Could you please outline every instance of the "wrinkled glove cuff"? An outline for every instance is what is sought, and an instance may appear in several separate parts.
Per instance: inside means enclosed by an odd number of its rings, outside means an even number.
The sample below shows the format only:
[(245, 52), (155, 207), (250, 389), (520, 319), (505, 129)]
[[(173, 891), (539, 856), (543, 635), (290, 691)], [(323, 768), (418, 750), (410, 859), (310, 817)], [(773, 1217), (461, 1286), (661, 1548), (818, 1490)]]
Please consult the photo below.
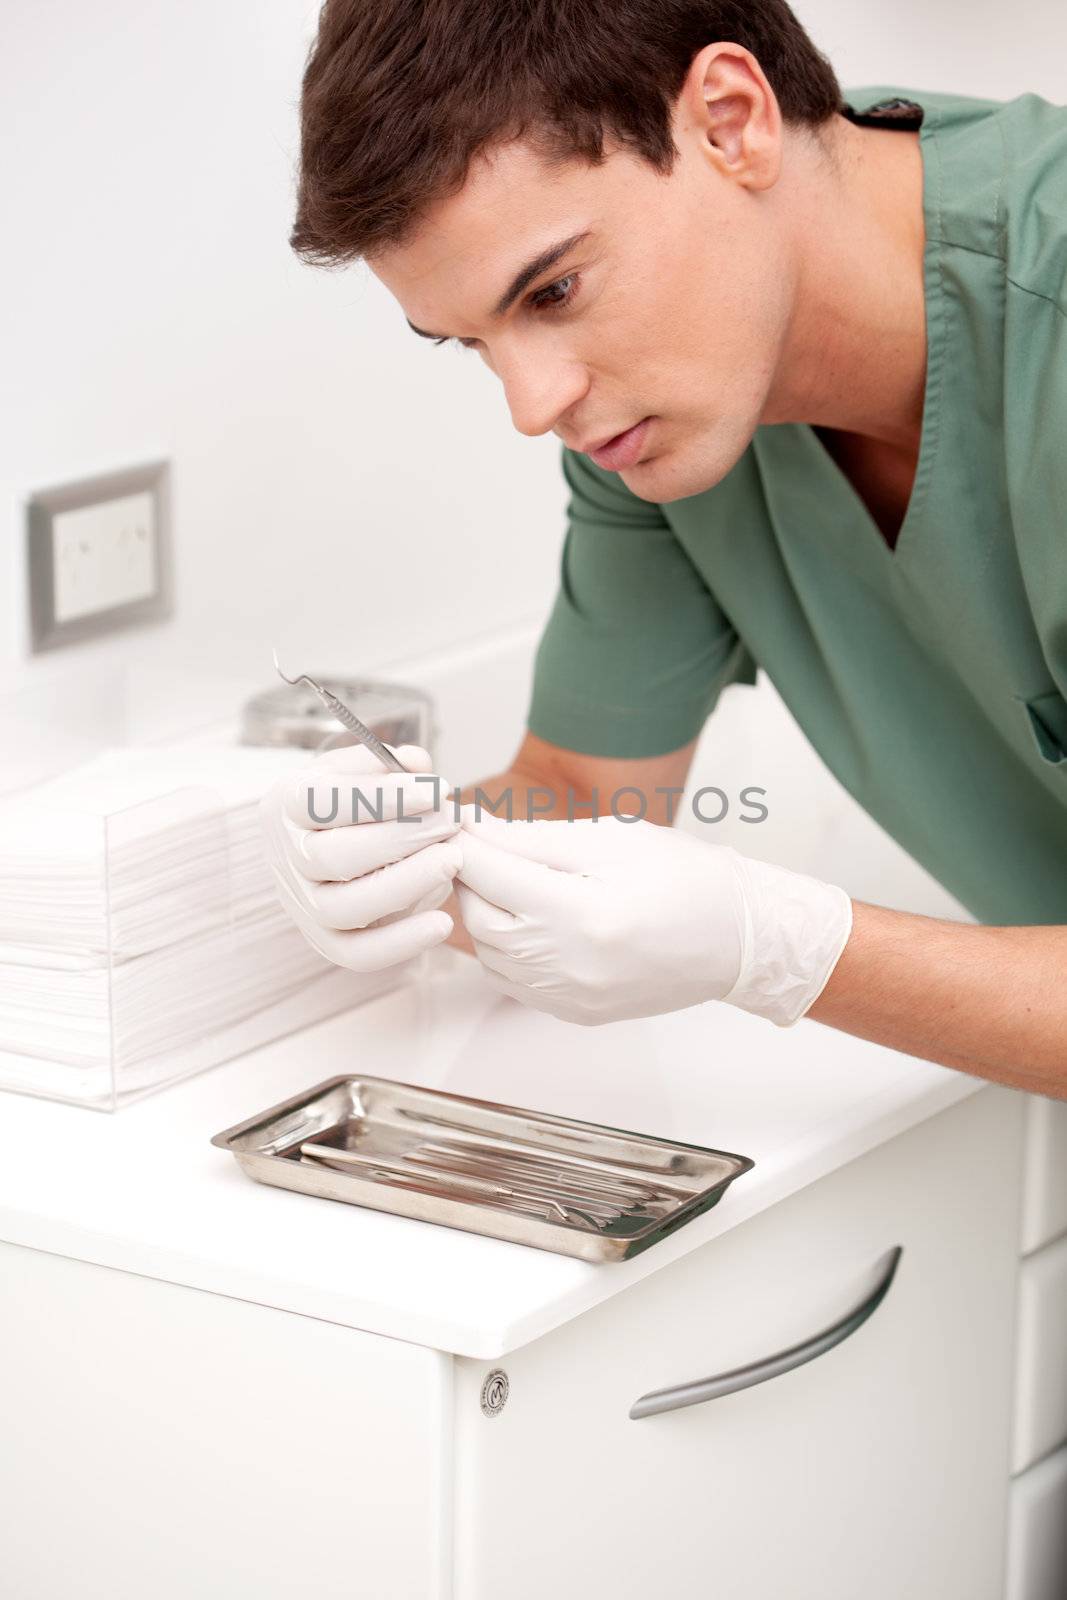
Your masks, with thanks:
[(738, 870), (742, 875), (745, 913), (744, 945), (739, 977), (723, 1000), (784, 1027), (791, 1026), (806, 1014), (824, 989), (846, 945), (852, 929), (853, 903), (845, 890), (805, 875), (739, 855)]

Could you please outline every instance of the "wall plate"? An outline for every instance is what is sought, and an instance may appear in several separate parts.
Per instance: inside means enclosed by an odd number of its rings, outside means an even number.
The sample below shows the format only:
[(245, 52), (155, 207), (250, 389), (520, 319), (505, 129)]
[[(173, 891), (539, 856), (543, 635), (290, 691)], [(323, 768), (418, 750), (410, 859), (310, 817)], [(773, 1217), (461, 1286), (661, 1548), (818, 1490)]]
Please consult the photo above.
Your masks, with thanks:
[(172, 613), (168, 462), (160, 461), (33, 494), (27, 506), (27, 552), (31, 651), (35, 653), (96, 637), (129, 625), (161, 620)]

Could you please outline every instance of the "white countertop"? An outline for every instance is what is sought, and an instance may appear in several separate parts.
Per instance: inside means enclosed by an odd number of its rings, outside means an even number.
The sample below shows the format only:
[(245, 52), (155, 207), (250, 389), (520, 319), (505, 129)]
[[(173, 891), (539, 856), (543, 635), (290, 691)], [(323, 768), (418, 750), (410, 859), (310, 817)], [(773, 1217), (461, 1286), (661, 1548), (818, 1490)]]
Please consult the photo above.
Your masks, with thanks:
[[(472, 959), (449, 949), (433, 953), (426, 978), (110, 1115), (0, 1092), (0, 1239), (476, 1357), (494, 1359), (544, 1333), (872, 1148), (983, 1087), (980, 1081), (840, 1034), (809, 1021), (784, 1031), (725, 1006), (710, 1004), (663, 1017), (588, 1029), (565, 1024), (496, 995)], [(632, 1261), (604, 1266), (256, 1184), (242, 1174), (232, 1156), (209, 1145), (212, 1135), (331, 1075), (360, 1071), (747, 1154), (756, 1161), (715, 1208)]]

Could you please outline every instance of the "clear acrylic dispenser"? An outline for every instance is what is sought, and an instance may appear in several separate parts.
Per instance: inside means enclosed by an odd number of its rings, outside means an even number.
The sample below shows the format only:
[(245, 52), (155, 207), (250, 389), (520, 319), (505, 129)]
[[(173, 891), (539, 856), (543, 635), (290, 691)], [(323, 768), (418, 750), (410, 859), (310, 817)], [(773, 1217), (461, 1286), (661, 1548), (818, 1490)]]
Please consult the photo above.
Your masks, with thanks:
[(277, 901), (259, 839), (256, 803), (237, 804), (212, 787), (183, 787), (112, 811), (93, 798), (91, 782), (77, 805), (58, 804), (48, 784), (0, 799), (0, 1087), (109, 1110), (365, 1000), (415, 975), (407, 967), (364, 976), (334, 966), (310, 947)]

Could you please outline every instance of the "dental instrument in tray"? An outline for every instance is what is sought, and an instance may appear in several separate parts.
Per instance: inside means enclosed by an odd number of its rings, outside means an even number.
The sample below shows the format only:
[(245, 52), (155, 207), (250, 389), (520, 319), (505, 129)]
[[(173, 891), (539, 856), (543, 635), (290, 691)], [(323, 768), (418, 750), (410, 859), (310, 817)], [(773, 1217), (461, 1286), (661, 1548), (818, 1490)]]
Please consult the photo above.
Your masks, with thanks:
[(750, 1157), (377, 1077), (354, 1074), (333, 1077), (214, 1136), (213, 1145), (231, 1152), (247, 1175), (259, 1182), (597, 1262), (628, 1260), (718, 1204), (729, 1185), (753, 1166)]
[(285, 674), (280, 665), (276, 647), (272, 652), (275, 669), (284, 682), (294, 686), (302, 682), (309, 686), (329, 712), (390, 770), (403, 772), (408, 771), (376, 734), (361, 721), (338, 697), (307, 674), (301, 674), (294, 678)]

